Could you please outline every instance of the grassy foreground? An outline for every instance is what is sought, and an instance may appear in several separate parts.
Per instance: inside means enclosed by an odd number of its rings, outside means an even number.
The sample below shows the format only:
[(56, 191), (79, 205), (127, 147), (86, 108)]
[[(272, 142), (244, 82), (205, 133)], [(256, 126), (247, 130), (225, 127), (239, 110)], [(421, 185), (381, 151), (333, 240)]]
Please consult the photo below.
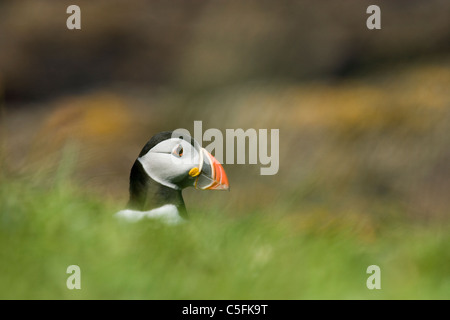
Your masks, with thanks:
[[(189, 223), (178, 226), (165, 226), (154, 221), (131, 224), (120, 223), (111, 215), (119, 208), (113, 203), (108, 203), (64, 183), (48, 185), (17, 180), (3, 180), (0, 187), (0, 299), (330, 299), (450, 299), (450, 234), (444, 226), (420, 226), (398, 221), (377, 226), (376, 235), (367, 237), (364, 230), (355, 231), (351, 222), (324, 227), (314, 223), (299, 228), (289, 213), (255, 212), (231, 217), (227, 212), (191, 212), (192, 219)], [(367, 267), (374, 264), (381, 268), (381, 290), (370, 290), (366, 288)], [(81, 290), (70, 290), (66, 287), (67, 267), (75, 264), (81, 268)]]

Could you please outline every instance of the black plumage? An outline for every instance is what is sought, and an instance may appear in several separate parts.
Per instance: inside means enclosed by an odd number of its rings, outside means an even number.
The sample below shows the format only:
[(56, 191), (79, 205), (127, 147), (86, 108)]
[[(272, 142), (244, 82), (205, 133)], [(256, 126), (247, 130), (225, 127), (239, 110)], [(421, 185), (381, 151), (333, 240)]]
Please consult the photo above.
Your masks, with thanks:
[[(140, 161), (136, 160), (131, 170), (129, 187), (130, 197), (127, 208), (142, 211), (150, 210), (163, 205), (172, 204), (176, 206), (180, 214), (183, 218), (187, 218), (187, 213), (181, 190), (176, 190), (163, 185), (155, 181), (147, 175)], [(173, 132), (171, 131), (165, 131), (157, 134), (149, 140), (140, 152), (139, 157), (141, 157), (148, 153), (152, 148), (162, 141), (172, 138)], [(191, 137), (191, 143), (193, 146), (194, 143)]]
[(141, 163), (137, 159), (132, 168), (130, 175), (130, 198), (127, 207), (134, 210), (145, 211), (168, 204), (172, 204), (176, 206), (182, 218), (187, 218), (187, 213), (184, 201), (182, 197), (182, 191), (170, 188), (159, 183), (150, 178), (146, 173)]

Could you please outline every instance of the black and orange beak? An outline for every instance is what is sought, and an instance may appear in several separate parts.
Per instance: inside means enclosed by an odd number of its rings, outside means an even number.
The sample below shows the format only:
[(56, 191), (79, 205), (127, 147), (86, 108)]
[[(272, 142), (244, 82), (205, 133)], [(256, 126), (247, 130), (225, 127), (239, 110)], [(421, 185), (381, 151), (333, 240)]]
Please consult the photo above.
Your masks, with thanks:
[(194, 184), (195, 188), (205, 190), (229, 190), (229, 184), (227, 176), (223, 167), (218, 160), (213, 157), (208, 151), (203, 148), (201, 149), (202, 155), (202, 161), (198, 176)]

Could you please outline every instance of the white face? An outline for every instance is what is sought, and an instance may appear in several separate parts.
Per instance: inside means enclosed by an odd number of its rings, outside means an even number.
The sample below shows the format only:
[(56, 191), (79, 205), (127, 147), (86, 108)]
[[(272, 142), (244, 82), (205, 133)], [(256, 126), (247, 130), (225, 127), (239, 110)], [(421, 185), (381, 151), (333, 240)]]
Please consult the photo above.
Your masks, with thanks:
[(170, 138), (157, 144), (144, 155), (138, 158), (147, 174), (154, 180), (168, 187), (175, 189), (182, 189), (181, 184), (184, 186), (194, 185), (195, 179), (189, 176), (189, 172), (192, 168), (201, 166), (203, 162), (203, 155), (200, 146), (195, 147), (183, 139), (179, 138)]

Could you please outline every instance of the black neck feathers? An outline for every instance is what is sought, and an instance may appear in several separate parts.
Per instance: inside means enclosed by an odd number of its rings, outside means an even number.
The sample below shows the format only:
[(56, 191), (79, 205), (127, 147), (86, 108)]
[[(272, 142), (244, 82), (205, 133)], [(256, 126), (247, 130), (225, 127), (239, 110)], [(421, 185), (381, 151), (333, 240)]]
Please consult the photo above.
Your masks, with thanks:
[(142, 211), (146, 211), (160, 207), (167, 204), (171, 204), (176, 206), (181, 216), (186, 218), (187, 214), (186, 209), (182, 195), (181, 190), (172, 189), (157, 182), (150, 178), (145, 171), (140, 161), (136, 160), (131, 170), (130, 177), (130, 197), (128, 205), (128, 208)]

